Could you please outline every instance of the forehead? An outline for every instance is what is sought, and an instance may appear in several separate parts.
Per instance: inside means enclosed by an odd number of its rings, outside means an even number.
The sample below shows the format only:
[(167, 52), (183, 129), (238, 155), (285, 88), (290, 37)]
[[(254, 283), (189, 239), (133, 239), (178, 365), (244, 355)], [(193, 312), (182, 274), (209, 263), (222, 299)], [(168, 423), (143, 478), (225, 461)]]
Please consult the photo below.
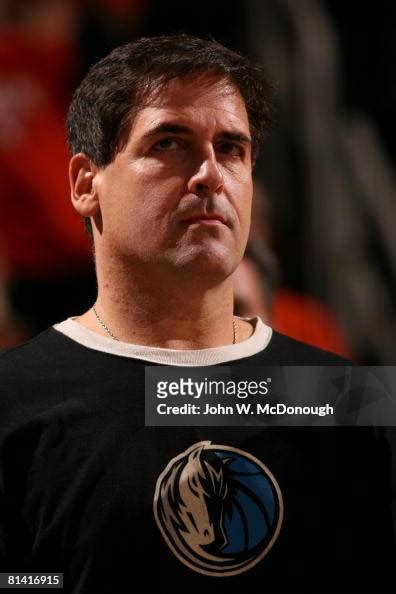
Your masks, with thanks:
[(151, 94), (150, 98), (144, 103), (135, 116), (131, 131), (136, 133), (167, 120), (177, 120), (186, 125), (215, 129), (219, 128), (230, 129), (238, 129), (243, 133), (249, 136), (249, 121), (244, 101), (239, 91), (231, 82), (223, 77), (207, 75), (176, 78), (161, 86)]

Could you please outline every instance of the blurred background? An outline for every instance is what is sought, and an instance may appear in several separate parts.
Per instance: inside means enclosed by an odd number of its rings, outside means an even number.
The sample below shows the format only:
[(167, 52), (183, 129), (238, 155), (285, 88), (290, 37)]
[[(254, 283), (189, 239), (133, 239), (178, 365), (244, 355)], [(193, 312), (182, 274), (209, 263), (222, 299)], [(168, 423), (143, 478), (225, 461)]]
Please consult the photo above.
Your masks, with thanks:
[(18, 344), (56, 322), (86, 310), (95, 299), (96, 289), (90, 243), (69, 201), (64, 123), (70, 96), (89, 66), (118, 45), (139, 36), (181, 31), (213, 37), (264, 65), (276, 89), (277, 120), (255, 168), (255, 194), (252, 231), (246, 257), (235, 275), (235, 309), (241, 316), (259, 312), (270, 325), (291, 336), (349, 357), (360, 364), (394, 364), (396, 336), (396, 200), (396, 72), (393, 65), (396, 57), (396, 4), (389, 1), (363, 4), (333, 0), (202, 0), (198, 2), (146, 0), (0, 0), (0, 349)]

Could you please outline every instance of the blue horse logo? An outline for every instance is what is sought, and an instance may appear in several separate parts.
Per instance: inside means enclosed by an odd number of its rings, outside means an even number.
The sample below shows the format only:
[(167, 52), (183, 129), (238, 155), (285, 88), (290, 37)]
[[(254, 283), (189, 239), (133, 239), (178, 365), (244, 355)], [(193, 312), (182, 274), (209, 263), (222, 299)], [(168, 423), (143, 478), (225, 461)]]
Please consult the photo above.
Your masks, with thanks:
[(265, 465), (251, 454), (230, 446), (216, 445), (207, 440), (195, 444), (171, 460), (157, 480), (154, 499), (154, 513), (156, 522), (165, 541), (176, 557), (191, 569), (200, 573), (213, 576), (227, 576), (236, 575), (246, 571), (258, 563), (270, 550), (279, 534), (283, 516), (283, 502), (280, 489), (274, 477)]

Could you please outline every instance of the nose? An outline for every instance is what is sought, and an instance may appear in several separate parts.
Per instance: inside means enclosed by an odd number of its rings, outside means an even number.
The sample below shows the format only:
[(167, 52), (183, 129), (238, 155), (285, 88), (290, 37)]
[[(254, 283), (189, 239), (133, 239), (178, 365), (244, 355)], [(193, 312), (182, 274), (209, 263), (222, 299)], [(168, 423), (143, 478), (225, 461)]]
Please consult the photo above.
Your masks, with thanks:
[(199, 163), (198, 168), (188, 181), (188, 191), (199, 196), (216, 194), (222, 192), (224, 181), (222, 173), (220, 169), (214, 153), (209, 154), (211, 155), (206, 155)]

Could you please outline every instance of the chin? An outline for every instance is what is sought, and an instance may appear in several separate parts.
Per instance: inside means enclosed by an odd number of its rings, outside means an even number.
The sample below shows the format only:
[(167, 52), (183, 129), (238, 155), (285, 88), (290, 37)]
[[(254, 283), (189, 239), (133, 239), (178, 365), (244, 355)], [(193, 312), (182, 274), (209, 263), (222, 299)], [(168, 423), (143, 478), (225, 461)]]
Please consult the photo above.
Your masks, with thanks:
[(177, 258), (173, 263), (174, 268), (179, 270), (191, 280), (194, 278), (199, 278), (201, 283), (204, 280), (213, 284), (217, 284), (226, 279), (229, 275), (233, 273), (239, 262), (237, 256), (233, 253), (221, 246), (221, 249), (206, 249), (201, 246), (194, 246), (184, 253), (178, 253)]

